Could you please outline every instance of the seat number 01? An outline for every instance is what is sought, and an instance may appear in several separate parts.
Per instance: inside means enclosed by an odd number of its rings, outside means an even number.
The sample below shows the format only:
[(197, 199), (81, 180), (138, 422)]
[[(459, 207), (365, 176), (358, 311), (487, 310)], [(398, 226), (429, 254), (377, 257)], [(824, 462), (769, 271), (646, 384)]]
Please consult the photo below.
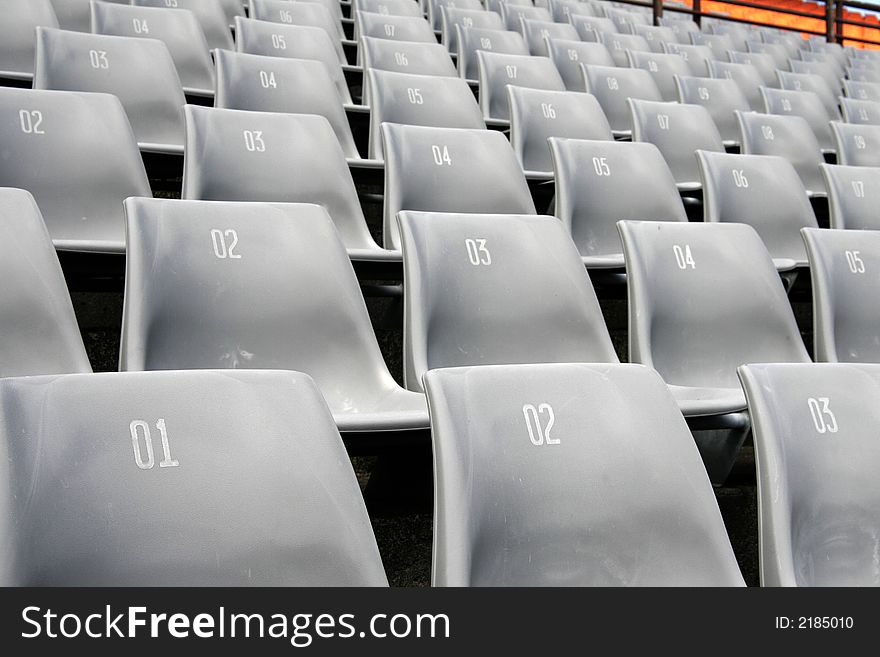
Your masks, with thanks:
[[(150, 424), (143, 420), (133, 420), (130, 424), (130, 433), (136, 466), (143, 470), (152, 469), (155, 465), (155, 456)], [(159, 464), (159, 468), (178, 467), (180, 462), (172, 458), (170, 445), (165, 420), (160, 418), (155, 425), (160, 434), (163, 457)]]
[(526, 424), (530, 441), (534, 446), (552, 445), (556, 445), (560, 444), (560, 439), (551, 437), (551, 431), (555, 423), (555, 415), (551, 405), (547, 403), (541, 403), (537, 405), (527, 404), (522, 407), (522, 411)]

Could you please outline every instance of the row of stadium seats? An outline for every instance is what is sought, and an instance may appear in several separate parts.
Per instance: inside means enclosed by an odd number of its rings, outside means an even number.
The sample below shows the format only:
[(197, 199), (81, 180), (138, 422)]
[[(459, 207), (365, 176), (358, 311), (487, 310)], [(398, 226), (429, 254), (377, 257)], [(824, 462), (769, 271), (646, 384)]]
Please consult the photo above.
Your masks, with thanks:
[[(383, 586), (387, 579), (354, 473), (320, 391), (310, 377), (294, 371), (188, 371), (50, 376), (0, 379), (2, 455), (0, 582), (4, 585), (244, 585)], [(666, 387), (654, 371), (638, 365), (542, 364), (439, 369), (425, 376), (434, 437), (436, 491), (433, 584), (443, 586), (517, 585), (740, 586), (743, 582), (714, 495), (688, 430)], [(880, 453), (876, 436), (880, 365), (778, 364), (738, 368), (754, 421), (761, 497), (761, 574), (763, 585), (876, 585), (876, 508), (880, 499), (875, 472)]]

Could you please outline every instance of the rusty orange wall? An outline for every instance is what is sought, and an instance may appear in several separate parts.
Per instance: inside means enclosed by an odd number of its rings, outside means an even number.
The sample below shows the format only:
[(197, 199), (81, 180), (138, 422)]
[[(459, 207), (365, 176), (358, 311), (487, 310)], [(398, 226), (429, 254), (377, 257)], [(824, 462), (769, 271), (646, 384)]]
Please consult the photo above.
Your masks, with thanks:
[[(752, 2), (789, 9), (794, 9), (817, 15), (816, 20), (805, 17), (782, 14), (772, 11), (732, 5), (722, 2), (708, 0), (702, 2), (702, 11), (724, 13), (736, 18), (775, 25), (805, 29), (825, 33), (824, 6), (795, 0), (751, 0)], [(876, 24), (878, 28), (868, 28), (851, 25), (844, 25), (844, 36), (871, 40), (880, 43), (880, 22), (876, 16), (845, 10), (844, 14), (846, 18)], [(845, 44), (857, 47), (880, 47), (850, 41)], [(685, 4), (692, 5), (691, 1)]]

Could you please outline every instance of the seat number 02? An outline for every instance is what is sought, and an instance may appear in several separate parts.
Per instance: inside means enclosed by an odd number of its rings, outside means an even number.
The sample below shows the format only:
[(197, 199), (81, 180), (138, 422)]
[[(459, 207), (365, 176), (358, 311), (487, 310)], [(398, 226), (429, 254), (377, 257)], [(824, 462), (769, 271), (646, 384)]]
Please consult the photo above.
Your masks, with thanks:
[(556, 445), (560, 444), (560, 439), (551, 437), (551, 431), (555, 423), (555, 415), (551, 405), (547, 403), (541, 403), (536, 405), (532, 404), (527, 404), (522, 407), (522, 411), (531, 443), (536, 446), (551, 445)]

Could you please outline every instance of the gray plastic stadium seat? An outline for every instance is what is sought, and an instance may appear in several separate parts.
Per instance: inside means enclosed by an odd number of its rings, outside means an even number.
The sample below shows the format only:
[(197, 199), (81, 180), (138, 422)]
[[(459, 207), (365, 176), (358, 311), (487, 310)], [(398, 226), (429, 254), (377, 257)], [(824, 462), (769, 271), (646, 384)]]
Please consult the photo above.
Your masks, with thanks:
[(658, 22), (662, 26), (671, 28), (675, 34), (678, 42), (684, 45), (691, 45), (690, 37), (690, 33), (695, 32), (700, 32), (700, 27), (692, 20), (680, 20), (675, 18), (665, 17), (661, 17)]
[(629, 63), (627, 56), (627, 51), (632, 51), (651, 52), (651, 48), (647, 41), (642, 36), (614, 33), (599, 33), (599, 41), (605, 45), (608, 49), (617, 66), (622, 67), (627, 67)]
[(458, 32), (456, 27), (460, 25), (465, 28), (478, 28), (503, 31), (504, 25), (500, 15), (490, 11), (461, 9), (443, 5), (441, 9), (442, 18), (440, 27), (441, 31), (441, 42), (451, 53), (458, 53)]
[(548, 55), (556, 67), (569, 91), (585, 91), (585, 82), (580, 68), (581, 64), (608, 66), (615, 66), (614, 61), (606, 47), (602, 43), (552, 39), (547, 39)]
[[(58, 22), (58, 26), (62, 29), (89, 33), (91, 29), (91, 11), (90, 6), (91, 0), (51, 0)], [(113, 2), (117, 4), (131, 4), (130, 0), (102, 0), (108, 2)]]
[(653, 144), (605, 141), (593, 141), (550, 138), (549, 143), (552, 154), (556, 185), (555, 213), (570, 232), (585, 265), (590, 268), (620, 268), (624, 263), (616, 222), (625, 219), (668, 221), (687, 221), (686, 213), (671, 173), (658, 149)]
[(0, 5), (0, 66), (0, 78), (23, 80), (29, 80), (33, 78), (35, 46), (35, 31), (38, 26), (57, 28), (59, 24), (50, 0), (1, 0)]
[(842, 88), (841, 77), (833, 65), (820, 62), (807, 62), (794, 59), (790, 61), (791, 71), (795, 73), (807, 73), (819, 75), (826, 81), (834, 93), (839, 94)]
[(799, 35), (787, 33), (763, 34), (762, 38), (766, 44), (770, 44), (783, 47), (790, 57), (797, 57), (801, 49), (801, 45), (805, 43)]
[[(433, 559), (434, 586), (743, 586), (743, 582), (712, 490), (686, 425), (658, 375), (643, 367), (627, 365), (550, 364), (494, 366), (434, 370), (425, 375), (432, 420), (437, 490)], [(651, 486), (632, 485), (648, 480)]]
[(509, 120), (510, 116), (507, 91), (508, 86), (519, 86), (529, 88), (564, 91), (565, 85), (553, 62), (547, 57), (511, 55), (481, 50), (476, 53), (478, 61), (479, 91), (480, 108), (485, 119)]
[(849, 79), (860, 82), (880, 83), (880, 71), (873, 69), (847, 67), (847, 75)]
[(446, 214), (403, 212), (399, 215), (406, 282), (404, 289), (404, 380), (408, 389), (422, 391), (422, 376), (429, 370), (445, 367), (530, 363), (589, 362), (618, 363), (591, 281), (562, 223), (553, 217), (529, 215), (475, 214)]
[(742, 155), (700, 151), (696, 153), (699, 162), (704, 191), (704, 222), (746, 223), (757, 231), (779, 270), (784, 270), (806, 266), (807, 258), (799, 231), (805, 227), (818, 227), (815, 216), (800, 179), (792, 165), (781, 157), (756, 155)]
[(548, 0), (547, 6), (555, 22), (569, 22), (571, 17), (576, 16), (597, 16), (596, 10), (592, 4), (578, 0)]
[(173, 60), (164, 43), (158, 40), (98, 35), (45, 28), (37, 28), (34, 88), (39, 89), (109, 93), (118, 97), (124, 108), (141, 151), (183, 154), (184, 134), (183, 107), (186, 101)]
[(336, 51), (333, 40), (323, 29), (316, 27), (278, 24), (266, 21), (235, 17), (236, 51), (245, 53), (268, 56), (321, 61), (327, 69), (344, 103), (351, 103), (352, 99)]
[(675, 75), (689, 75), (691, 70), (689, 64), (679, 54), (631, 51), (627, 51), (629, 63), (632, 68), (639, 68), (649, 72), (657, 85), (663, 100), (668, 101), (676, 101), (678, 96)]
[(370, 103), (369, 158), (383, 160), (381, 124), (386, 122), (396, 124), (454, 128), (485, 129), (485, 124), (480, 109), (469, 85), (462, 78), (415, 75), (386, 71), (372, 70), (367, 75), (367, 83), (370, 87)]
[(80, 374), (0, 380), (0, 397), (7, 414), (0, 430), (0, 448), (5, 456), (1, 527), (5, 548), (0, 566), (0, 583), (10, 586), (385, 586), (387, 582), (368, 516), (344, 446), (313, 380), (299, 372), (172, 372)]
[(546, 8), (527, 5), (514, 5), (503, 2), (500, 6), (500, 14), (507, 30), (512, 31), (516, 31), (523, 34), (523, 20), (532, 20), (544, 22), (552, 22), (552, 18), (549, 12)]
[(820, 168), (824, 177), (828, 194), (831, 228), (841, 229), (880, 230), (880, 215), (876, 212), (880, 198), (880, 167), (864, 167), (822, 164)]
[[(629, 359), (655, 368), (670, 387), (685, 416), (707, 416), (723, 425), (725, 416), (736, 417), (747, 405), (735, 371), (742, 364), (756, 362), (810, 362), (781, 280), (762, 241), (753, 228), (744, 224), (619, 222), (626, 260), (629, 301)], [(722, 441), (700, 442), (700, 431), (695, 434), (712, 481), (723, 481), (746, 434), (736, 430)]]
[(317, 381), (341, 431), (366, 432), (415, 429), (428, 426), (424, 399), (397, 386), (383, 361), (352, 266), (332, 221), (321, 206), (302, 204), (224, 203), (129, 198), (125, 204), (129, 241), (120, 362), (120, 370), (211, 369), (286, 369), (306, 372)]
[(39, 210), (31, 194), (21, 189), (0, 188), (0, 274), (4, 282), (0, 290), (0, 377), (87, 372), (91, 371), (61, 267)]
[(651, 143), (657, 147), (669, 167), (677, 186), (681, 190), (696, 190), (702, 187), (695, 151), (700, 150), (724, 152), (723, 141), (708, 110), (703, 106), (687, 104), (658, 102), (631, 99), (630, 104), (633, 120), (633, 141)]
[(617, 34), (618, 30), (615, 24), (609, 18), (577, 15), (572, 15), (569, 22), (575, 27), (582, 41), (600, 41), (600, 35), (604, 33), (611, 34)]
[(502, 133), (494, 131), (404, 126), (386, 123), (382, 127), (385, 158), (384, 221), (384, 245), (390, 249), (398, 249), (400, 243), (396, 220), (398, 212), (405, 210), (424, 212), (446, 212), (535, 214), (535, 206), (521, 168), (507, 139)]
[(880, 125), (880, 102), (875, 101), (841, 97), (840, 100), (842, 111), (843, 120), (847, 123), (862, 125)]
[(346, 157), (356, 159), (360, 157), (337, 89), (324, 64), (313, 60), (271, 57), (221, 50), (216, 50), (214, 54), (217, 82), (215, 97), (215, 108), (284, 113), (313, 114), (323, 116), (329, 121)]
[(794, 167), (800, 177), (809, 196), (826, 196), (826, 191), (818, 166), (825, 162), (820, 145), (808, 122), (800, 116), (789, 115), (785, 116), (752, 112), (738, 112), (736, 112), (742, 136), (742, 150), (743, 154), (777, 155), (787, 159)]
[(322, 115), (286, 114), (207, 108), (189, 105), (185, 109), (187, 131), (182, 198), (197, 200), (315, 203), (324, 206), (334, 221), (344, 243), (354, 260), (387, 260), (395, 255), (379, 248), (370, 235), (344, 154), (330, 123)]
[(552, 177), (553, 164), (547, 138), (552, 137), (599, 140), (613, 140), (613, 134), (601, 107), (592, 95), (579, 92), (539, 90), (509, 85), (508, 89), (511, 118), (510, 141), (515, 153), (528, 177)]
[(220, 0), (174, 0), (170, 2), (166, 0), (132, 0), (132, 4), (136, 6), (169, 8), (169, 7), (188, 10), (193, 13), (201, 26), (209, 48), (233, 49), (233, 42), (229, 17)]
[(634, 30), (636, 35), (645, 38), (654, 53), (664, 53), (663, 43), (672, 42), (676, 41), (675, 32), (670, 28), (661, 26), (647, 25), (635, 25)]
[(457, 62), (459, 75), (470, 81), (477, 82), (479, 75), (479, 70), (477, 53), (481, 51), (490, 51), (494, 53), (529, 56), (529, 49), (520, 33), (507, 31), (477, 28), (468, 28), (457, 25), (459, 49)]
[(124, 252), (125, 246), (121, 202), (128, 196), (152, 196), (136, 141), (122, 106), (116, 97), (106, 94), (0, 88), (0, 154), (0, 186), (27, 189), (36, 199), (57, 249), (96, 252)]
[(870, 100), (880, 102), (880, 84), (869, 82), (860, 82), (853, 80), (843, 79), (844, 89), (847, 97), (865, 100)]
[(159, 39), (165, 43), (173, 59), (185, 92), (194, 95), (211, 97), (214, 87), (214, 71), (206, 39), (199, 23), (194, 14), (189, 10), (148, 7), (136, 7), (95, 1), (92, 5), (92, 32), (107, 35)]
[(250, 18), (279, 24), (314, 27), (324, 30), (330, 38), (340, 64), (346, 64), (347, 60), (340, 37), (339, 22), (324, 5), (311, 2), (289, 2), (285, 0), (255, 0), (250, 6)]
[(733, 51), (727, 53), (729, 58), (732, 63), (747, 64), (754, 66), (758, 73), (762, 81), (763, 85), (775, 88), (779, 86), (779, 81), (777, 78), (777, 71), (775, 62), (770, 54)]
[(740, 144), (740, 130), (736, 115), (737, 110), (749, 111), (748, 101), (739, 86), (733, 80), (702, 77), (676, 76), (680, 103), (703, 105), (708, 110), (720, 133), (725, 145), (735, 146)]
[(823, 362), (847, 362), (880, 363), (880, 315), (877, 304), (873, 303), (878, 291), (877, 276), (880, 266), (880, 232), (873, 230), (834, 230), (804, 229), (802, 233), (809, 257), (812, 280), (814, 320), (813, 324), (815, 360)]
[(728, 51), (737, 49), (733, 41), (728, 35), (716, 34), (710, 34), (699, 32), (693, 32), (689, 35), (692, 45), (703, 45), (709, 47), (716, 59), (722, 60)]
[(357, 12), (358, 35), (362, 36), (386, 39), (390, 40), (429, 43), (438, 43), (434, 32), (426, 20), (420, 16), (416, 17), (404, 16), (395, 16), (365, 12)]
[(425, 13), (419, 3), (412, 0), (353, 0), (352, 5), (353, 15), (357, 21), (356, 15), (357, 11), (394, 16), (422, 17)]
[(373, 69), (420, 75), (430, 75), (448, 77), (458, 76), (455, 65), (448, 52), (442, 45), (428, 43), (397, 41), (367, 37), (361, 37), (359, 50), (364, 71)]
[(712, 22), (710, 28), (712, 33), (718, 35), (725, 35), (730, 38), (734, 47), (730, 50), (744, 52), (748, 49), (746, 43), (751, 35), (751, 30), (746, 25), (729, 22)]
[(760, 522), (760, 574), (762, 586), (877, 586), (880, 582), (876, 559), (880, 494), (876, 475), (880, 454), (877, 436), (880, 368), (876, 365), (820, 364), (812, 365), (750, 365), (739, 369), (754, 424)]
[(786, 90), (801, 91), (809, 91), (817, 94), (825, 107), (830, 117), (837, 119), (840, 115), (837, 98), (823, 78), (814, 74), (794, 73), (783, 71), (777, 71), (777, 75), (779, 80), (779, 87)]
[(579, 38), (577, 32), (573, 26), (567, 23), (559, 23), (522, 19), (522, 32), (532, 55), (546, 57), (548, 56), (547, 40), (551, 38), (577, 41)]
[(433, 30), (440, 30), (442, 27), (442, 11), (445, 7), (454, 11), (479, 12), (489, 14), (494, 12), (485, 11), (481, 0), (427, 0), (427, 18)]
[(799, 116), (806, 120), (814, 134), (823, 152), (834, 152), (834, 143), (829, 124), (832, 119), (820, 97), (812, 91), (796, 91), (784, 89), (773, 89), (762, 87), (761, 91), (764, 98), (764, 111), (769, 114), (775, 114), (783, 116)]
[(659, 101), (663, 100), (661, 93), (650, 72), (640, 69), (608, 67), (592, 65), (581, 65), (587, 92), (593, 94), (600, 103), (615, 136), (629, 136), (632, 131), (632, 119), (628, 103), (629, 98)]
[(715, 58), (712, 52), (707, 46), (700, 46), (687, 44), (669, 43), (663, 43), (664, 52), (670, 54), (676, 54), (680, 56), (688, 63), (691, 72), (690, 75), (701, 77), (706, 77), (709, 75), (708, 70), (708, 62)]
[(876, 167), (880, 166), (880, 126), (851, 124), (835, 121), (831, 121), (831, 127), (835, 140), (838, 165), (863, 166)]
[(725, 78), (734, 80), (743, 92), (751, 109), (758, 111), (763, 110), (764, 104), (760, 89), (763, 83), (761, 76), (757, 69), (749, 64), (738, 64), (714, 60), (708, 62), (710, 76), (714, 78)]
[(752, 53), (769, 55), (773, 59), (776, 69), (787, 71), (791, 70), (789, 59), (789, 53), (785, 46), (779, 44), (775, 44), (749, 40), (747, 43), (748, 52)]

